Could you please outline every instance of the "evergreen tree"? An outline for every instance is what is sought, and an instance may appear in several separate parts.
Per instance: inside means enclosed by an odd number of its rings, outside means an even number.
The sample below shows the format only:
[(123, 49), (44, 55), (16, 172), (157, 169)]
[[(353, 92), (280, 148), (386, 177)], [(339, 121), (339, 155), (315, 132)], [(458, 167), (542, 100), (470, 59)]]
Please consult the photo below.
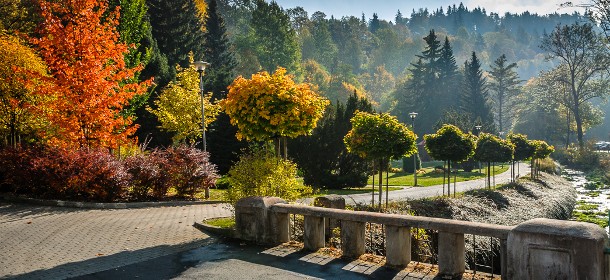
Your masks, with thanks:
[[(210, 0), (208, 4), (206, 15), (204, 23), (205, 28), (204, 37), (204, 59), (212, 65), (206, 71), (204, 78), (204, 89), (209, 92), (212, 92), (212, 101), (215, 102), (226, 97), (227, 87), (231, 84), (235, 77), (235, 68), (237, 63), (231, 51), (230, 43), (226, 35), (226, 29), (223, 19), (217, 10), (217, 0)], [(230, 120), (225, 112), (220, 113), (215, 122), (211, 124), (209, 133), (207, 134), (211, 162), (217, 165), (218, 170), (222, 174), (227, 173), (233, 162), (238, 161), (238, 154), (241, 149), (246, 147), (246, 143), (238, 141), (235, 136), (237, 131), (237, 127), (230, 125)]]
[[(120, 6), (120, 14), (118, 30), (120, 37), (120, 41), (130, 46), (129, 53), (125, 55), (125, 61), (128, 67), (132, 68), (143, 65), (144, 69), (134, 78), (143, 81), (152, 78), (157, 88), (161, 88), (165, 86), (171, 78), (171, 72), (167, 62), (165, 55), (161, 54), (156, 41), (152, 34), (152, 28), (149, 19), (148, 12), (148, 8), (144, 0), (110, 0), (110, 10), (114, 10), (115, 6)], [(170, 141), (168, 134), (160, 131), (157, 118), (145, 109), (145, 105), (152, 105), (151, 95), (152, 91), (150, 91), (145, 94), (137, 96), (130, 100), (129, 106), (125, 108), (122, 114), (129, 116), (135, 116), (135, 121), (139, 126), (135, 135), (141, 140), (145, 140), (150, 134), (155, 136), (151, 143), (154, 147)], [(153, 95), (154, 99), (157, 95)]]
[(373, 13), (373, 17), (370, 21), (369, 26), (370, 32), (374, 34), (379, 30), (380, 26), (380, 22), (376, 13)]
[(368, 178), (368, 162), (353, 154), (348, 153), (342, 138), (352, 129), (350, 121), (356, 111), (372, 112), (372, 104), (364, 98), (359, 98), (355, 92), (344, 104), (338, 101), (336, 106), (332, 105), (328, 107), (324, 117), (310, 136), (299, 137), (290, 143), (291, 154), (298, 165), (303, 171), (305, 183), (318, 188), (340, 188), (360, 186), (365, 186)]
[(518, 67), (516, 63), (507, 64), (506, 56), (504, 54), (494, 61), (494, 65), (491, 65), (491, 69), (490, 74), (492, 78), (490, 84), (490, 88), (492, 92), (493, 100), (496, 106), (497, 122), (499, 131), (504, 131), (504, 120), (511, 118), (505, 115), (512, 113), (508, 110), (513, 106), (510, 106), (511, 98), (518, 94), (520, 81), (515, 69)]
[(440, 56), (438, 60), (439, 75), (439, 92), (441, 96), (440, 100), (440, 104), (445, 112), (445, 108), (452, 107), (457, 108), (459, 99), (455, 89), (458, 88), (459, 82), (459, 74), (458, 69), (451, 45), (450, 44), (448, 37), (445, 37), (445, 41), (440, 53)]
[(291, 26), (290, 19), (276, 2), (267, 3), (263, 0), (256, 0), (256, 7), (252, 13), (251, 24), (253, 34), (249, 37), (254, 41), (252, 43), (262, 70), (273, 71), (279, 66), (286, 68), (288, 71), (293, 73), (299, 71), (300, 53), (296, 32)]
[(480, 62), (475, 52), (472, 52), (471, 60), (465, 62), (464, 73), (464, 81), (462, 87), (462, 92), (460, 100), (460, 108), (462, 112), (468, 114), (475, 123), (483, 125), (483, 131), (490, 132), (495, 132), (493, 117), (488, 100), (488, 92), (486, 79), (483, 75)]
[(400, 11), (401, 10), (398, 10), (396, 15), (395, 18), (395, 24), (398, 25), (404, 25), (405, 23), (405, 19)]
[(150, 22), (152, 26), (152, 33), (157, 42), (162, 53), (166, 55), (170, 66), (170, 70), (175, 73), (174, 65), (179, 64), (183, 67), (187, 67), (189, 63), (189, 52), (193, 52), (196, 60), (201, 59), (203, 49), (202, 45), (203, 41), (202, 24), (198, 16), (198, 10), (193, 0), (177, 0), (173, 1), (159, 0), (148, 0), (147, 3), (149, 8)]

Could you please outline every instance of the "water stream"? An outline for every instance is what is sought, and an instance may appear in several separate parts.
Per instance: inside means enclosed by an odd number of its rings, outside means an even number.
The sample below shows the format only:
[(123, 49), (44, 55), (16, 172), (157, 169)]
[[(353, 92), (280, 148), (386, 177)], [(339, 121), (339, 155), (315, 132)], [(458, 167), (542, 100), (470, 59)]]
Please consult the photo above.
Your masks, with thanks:
[[(577, 204), (574, 210), (573, 219), (575, 219), (579, 212), (585, 214), (590, 217), (594, 217), (601, 220), (608, 220), (608, 213), (610, 209), (610, 186), (603, 186), (600, 188), (591, 187), (596, 183), (588, 180), (583, 172), (569, 169), (564, 169), (561, 176), (571, 181), (577, 192)], [(607, 226), (605, 231), (609, 232), (609, 228)]]

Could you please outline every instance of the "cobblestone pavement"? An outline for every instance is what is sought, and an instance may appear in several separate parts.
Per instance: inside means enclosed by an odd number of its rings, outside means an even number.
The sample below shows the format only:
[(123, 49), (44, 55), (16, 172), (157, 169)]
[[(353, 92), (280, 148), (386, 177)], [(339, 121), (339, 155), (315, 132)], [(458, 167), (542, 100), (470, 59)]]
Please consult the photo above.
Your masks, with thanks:
[(111, 269), (199, 247), (206, 244), (210, 237), (191, 226), (195, 222), (207, 218), (228, 216), (232, 214), (224, 205), (216, 204), (136, 209), (104, 210), (90, 210), (9, 203), (0, 201), (0, 279), (10, 278), (27, 279), (63, 279)]

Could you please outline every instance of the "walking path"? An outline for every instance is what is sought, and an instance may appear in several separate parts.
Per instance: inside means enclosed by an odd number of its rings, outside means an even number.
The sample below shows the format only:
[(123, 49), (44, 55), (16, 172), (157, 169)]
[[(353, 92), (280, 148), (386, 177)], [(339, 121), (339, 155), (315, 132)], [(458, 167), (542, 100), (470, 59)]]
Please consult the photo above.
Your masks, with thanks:
[[(443, 185), (434, 185), (436, 186), (422, 187), (414, 187), (410, 186), (403, 189), (389, 192), (388, 200), (396, 200), (419, 199), (429, 197), (441, 196), (444, 191), (446, 195), (447, 190), (445, 185), (445, 192), (443, 189)], [(456, 183), (455, 190), (458, 192), (463, 192), (474, 189), (484, 188), (486, 177), (480, 179), (460, 182)], [(371, 203), (372, 193), (364, 193), (362, 194), (344, 195), (347, 204), (364, 204)], [(511, 177), (510, 166), (508, 171), (495, 175), (495, 184), (504, 184), (510, 182)], [(518, 169), (523, 177), (529, 170), (529, 165), (524, 163), (519, 163)], [(385, 202), (386, 196), (385, 191), (382, 195), (382, 202)], [(378, 203), (378, 193), (376, 193), (375, 198), (376, 203)], [(454, 193), (453, 182), (451, 188), (451, 193)]]
[(8, 203), (0, 201), (0, 278), (37, 279), (63, 279), (116, 268), (200, 247), (210, 238), (192, 226), (195, 221), (200, 221), (206, 218), (228, 216), (232, 214), (227, 208), (220, 204), (197, 205), (176, 207), (165, 207), (138, 209), (104, 210), (89, 210)]

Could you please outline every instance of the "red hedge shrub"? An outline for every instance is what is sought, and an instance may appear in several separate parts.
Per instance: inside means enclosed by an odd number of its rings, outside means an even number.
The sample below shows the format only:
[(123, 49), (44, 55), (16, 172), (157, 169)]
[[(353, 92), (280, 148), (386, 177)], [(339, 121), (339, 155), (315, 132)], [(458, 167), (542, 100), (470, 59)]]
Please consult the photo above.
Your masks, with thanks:
[(164, 197), (170, 187), (170, 177), (166, 170), (169, 163), (162, 153), (156, 150), (148, 155), (140, 154), (127, 158), (124, 163), (128, 173), (131, 175), (131, 182), (130, 196), (137, 200), (144, 200), (151, 196), (157, 199), (160, 199)]
[(210, 163), (208, 154), (189, 146), (181, 146), (164, 150), (155, 150), (147, 155), (138, 155), (127, 158), (123, 163), (106, 150), (70, 150), (38, 146), (21, 147), (0, 149), (0, 190), (7, 190), (14, 193), (31, 195), (36, 197), (96, 201), (139, 200), (152, 198), (160, 199), (167, 195), (168, 189), (173, 186), (176, 190), (179, 196), (193, 196), (196, 192), (213, 185), (218, 176), (214, 165)]
[(183, 197), (188, 196), (192, 196), (196, 193), (206, 188), (213, 186), (215, 182), (219, 177), (216, 170), (216, 166), (209, 162), (209, 154), (190, 146), (183, 145), (169, 148), (162, 152), (168, 163), (166, 171), (170, 174), (171, 185), (175, 188), (179, 196)]

